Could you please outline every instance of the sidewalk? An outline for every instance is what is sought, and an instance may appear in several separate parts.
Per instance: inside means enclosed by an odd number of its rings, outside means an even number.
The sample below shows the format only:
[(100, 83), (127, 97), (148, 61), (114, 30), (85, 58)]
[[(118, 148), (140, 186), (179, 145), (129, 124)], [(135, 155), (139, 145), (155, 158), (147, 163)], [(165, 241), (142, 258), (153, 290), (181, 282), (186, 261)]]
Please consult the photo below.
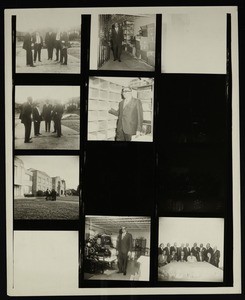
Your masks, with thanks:
[(80, 144), (80, 134), (76, 131), (67, 127), (62, 125), (62, 136), (58, 139), (56, 133), (52, 133), (53, 129), (53, 122), (51, 122), (51, 132), (45, 132), (45, 123), (43, 120), (41, 123), (40, 130), (41, 136), (37, 137), (34, 136), (34, 127), (32, 122), (31, 136), (32, 138), (32, 143), (24, 143), (24, 136), (25, 132), (24, 125), (19, 121), (15, 128), (15, 149), (60, 149), (79, 150)]
[(124, 51), (122, 51), (121, 58), (121, 62), (113, 60), (113, 55), (111, 51), (111, 53), (110, 60), (104, 63), (104, 65), (98, 70), (125, 70), (144, 71), (154, 71), (155, 68), (138, 59), (135, 58), (129, 54)]
[[(37, 67), (34, 67), (26, 66), (26, 51), (20, 47), (18, 46), (16, 50), (16, 73), (80, 73), (80, 59), (77, 58), (73, 56), (69, 55), (69, 48), (68, 51), (68, 64), (66, 65), (62, 65), (59, 63), (55, 61), (56, 57), (55, 51), (54, 49), (53, 60), (48, 60), (47, 51), (47, 49), (42, 49), (41, 52), (41, 62), (39, 62), (37, 58), (37, 62), (33, 64)], [(34, 50), (33, 52), (33, 58), (34, 56)]]

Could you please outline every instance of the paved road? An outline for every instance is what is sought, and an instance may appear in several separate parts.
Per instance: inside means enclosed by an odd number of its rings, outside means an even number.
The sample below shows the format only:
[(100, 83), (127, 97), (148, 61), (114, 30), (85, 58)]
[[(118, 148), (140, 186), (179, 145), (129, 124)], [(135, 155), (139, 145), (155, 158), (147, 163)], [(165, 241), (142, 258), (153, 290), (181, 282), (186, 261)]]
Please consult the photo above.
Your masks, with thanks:
[[(56, 133), (51, 133), (45, 132), (45, 123), (43, 120), (41, 123), (40, 132), (42, 135), (38, 137), (34, 137), (34, 129), (32, 123), (32, 132), (31, 130), (32, 143), (24, 143), (24, 126), (19, 120), (15, 120), (17, 124), (15, 128), (15, 149), (60, 149), (79, 150), (80, 140), (80, 136), (78, 132), (74, 130), (62, 125), (62, 137), (58, 138)], [(53, 131), (53, 126), (51, 123), (51, 131)]]
[[(20, 47), (18, 46), (16, 50), (16, 73), (80, 73), (80, 59), (68, 54), (68, 65), (62, 65), (59, 63), (54, 61), (55, 57), (56, 58), (55, 54), (55, 50), (54, 53), (53, 60), (48, 60), (47, 53), (47, 49), (42, 49), (41, 54), (41, 58), (42, 62), (37, 62), (33, 64), (37, 67), (34, 67), (26, 66), (26, 51)], [(69, 54), (69, 50), (68, 48), (68, 52)]]

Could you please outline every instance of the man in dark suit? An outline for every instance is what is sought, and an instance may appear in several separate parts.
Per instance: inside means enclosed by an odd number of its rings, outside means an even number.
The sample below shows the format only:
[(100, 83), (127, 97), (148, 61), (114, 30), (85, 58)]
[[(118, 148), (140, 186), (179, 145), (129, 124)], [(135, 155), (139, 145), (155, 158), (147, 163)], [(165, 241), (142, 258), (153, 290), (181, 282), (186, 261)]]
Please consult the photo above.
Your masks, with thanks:
[(21, 123), (23, 123), (25, 127), (25, 138), (24, 142), (27, 143), (32, 143), (30, 136), (31, 132), (32, 117), (32, 97), (28, 97), (27, 100), (27, 102), (22, 105), (20, 117), (21, 121)]
[(166, 254), (168, 257), (168, 263), (170, 260), (171, 250), (170, 243), (167, 243), (167, 246), (165, 248)]
[(45, 39), (45, 43), (47, 48), (48, 56), (48, 60), (52, 60), (53, 56), (53, 51), (55, 44), (55, 36), (54, 32), (50, 31), (46, 33)]
[(56, 56), (56, 60), (54, 61), (59, 61), (59, 59), (61, 52), (61, 32), (57, 32), (55, 40)]
[(204, 248), (202, 243), (201, 242), (198, 254), (197, 260), (203, 262), (205, 260), (206, 256), (206, 249)]
[(220, 251), (216, 249), (218, 248), (215, 246), (213, 247), (213, 251), (210, 262), (211, 264), (218, 268), (219, 267), (220, 255)]
[(122, 233), (118, 236), (116, 248), (118, 257), (119, 264), (119, 269), (118, 273), (122, 273), (126, 276), (127, 268), (128, 256), (131, 256), (133, 241), (132, 236), (131, 234), (127, 232), (127, 228), (124, 226), (121, 227)]
[(181, 255), (184, 253), (184, 257), (186, 257), (185, 249), (184, 244), (183, 242), (180, 247), (178, 249), (178, 254), (177, 252), (178, 256), (178, 260), (179, 260)]
[(52, 115), (52, 106), (49, 102), (48, 100), (47, 100), (43, 107), (42, 115), (45, 122), (45, 130), (46, 132), (50, 132), (51, 119)]
[(26, 51), (26, 64), (27, 66), (36, 67), (33, 64), (33, 60), (32, 47), (33, 43), (32, 38), (30, 34), (31, 33), (27, 33), (24, 38), (23, 46), (23, 49), (27, 50)]
[(164, 254), (163, 253), (163, 252), (165, 248), (164, 249), (164, 245), (162, 242), (158, 248), (158, 255)]
[(38, 61), (41, 62), (41, 50), (43, 46), (43, 39), (40, 35), (39, 32), (37, 32), (33, 35), (34, 51), (34, 61), (35, 63), (38, 55)]
[(186, 243), (186, 247), (185, 245), (184, 249), (186, 257), (188, 257), (190, 255), (191, 249), (189, 246), (189, 243)]
[(211, 258), (213, 253), (213, 249), (211, 248), (209, 243), (208, 242), (206, 246), (205, 261), (210, 262), (210, 258)]
[(143, 110), (142, 105), (140, 100), (132, 97), (132, 90), (129, 86), (122, 89), (122, 100), (119, 104), (119, 110), (111, 109), (108, 112), (118, 117), (116, 135), (116, 141), (131, 141), (133, 135), (139, 136), (142, 131), (143, 115)]
[(41, 135), (40, 130), (40, 126), (42, 119), (42, 117), (41, 112), (39, 107), (39, 103), (35, 103), (33, 110), (33, 117), (34, 129), (34, 133), (36, 137), (37, 137)]
[(121, 62), (122, 42), (124, 38), (123, 32), (122, 28), (118, 26), (118, 23), (115, 23), (114, 29), (112, 26), (112, 32), (111, 37), (113, 49), (114, 61), (119, 60), (117, 61)]
[(63, 105), (57, 102), (56, 103), (53, 110), (53, 118), (55, 125), (55, 126), (57, 133), (57, 137), (61, 137), (62, 134), (61, 129), (61, 119), (64, 111), (63, 106)]
[(193, 255), (194, 256), (195, 256), (198, 261), (199, 247), (197, 247), (197, 243), (194, 243), (192, 249), (191, 247), (191, 251)]
[(61, 37), (61, 50), (60, 61), (61, 65), (67, 65), (68, 57), (67, 50), (69, 46), (69, 38), (67, 32), (62, 32)]
[(173, 246), (171, 248), (171, 253), (174, 252), (175, 252), (177, 256), (178, 252), (178, 249), (176, 241)]

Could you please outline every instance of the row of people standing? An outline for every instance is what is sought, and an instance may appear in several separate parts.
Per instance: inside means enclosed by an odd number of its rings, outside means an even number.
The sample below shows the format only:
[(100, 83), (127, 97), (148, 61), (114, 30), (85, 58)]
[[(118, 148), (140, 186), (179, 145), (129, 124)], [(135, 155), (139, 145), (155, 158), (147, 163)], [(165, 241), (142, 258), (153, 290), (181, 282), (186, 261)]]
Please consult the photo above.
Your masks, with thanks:
[[(63, 65), (67, 65), (68, 59), (67, 49), (68, 49), (70, 45), (69, 41), (69, 37), (67, 32), (59, 32), (55, 33), (50, 31), (45, 34), (45, 43), (47, 50), (48, 60), (53, 60), (54, 48), (56, 51), (56, 57), (55, 62), (59, 62)], [(35, 67), (34, 63), (37, 61), (42, 62), (41, 57), (41, 52), (44, 45), (43, 38), (37, 30), (36, 32), (31, 34), (27, 33), (24, 38), (23, 47), (26, 51), (26, 65), (28, 66)], [(33, 58), (33, 54), (32, 50), (34, 50), (34, 61)]]
[(215, 245), (213, 249), (208, 242), (205, 248), (201, 242), (200, 246), (199, 248), (195, 242), (191, 248), (188, 243), (184, 244), (182, 243), (180, 247), (177, 247), (177, 242), (171, 247), (169, 242), (167, 245), (161, 244), (158, 249), (158, 265), (161, 266), (173, 261), (180, 261), (199, 262), (203, 262), (205, 261), (219, 268), (220, 252)]
[(43, 105), (42, 113), (38, 102), (34, 104), (32, 97), (28, 97), (26, 102), (22, 105), (20, 114), (19, 118), (24, 125), (25, 129), (25, 138), (24, 143), (31, 143), (31, 136), (30, 138), (31, 133), (32, 119), (34, 126), (34, 133), (36, 137), (41, 136), (40, 129), (41, 121), (45, 120), (45, 131), (50, 133), (51, 121), (52, 119), (54, 123), (54, 132), (52, 133), (57, 133), (57, 137), (61, 137), (62, 133), (61, 132), (61, 120), (64, 110), (63, 106), (56, 102), (55, 105), (51, 105), (48, 101)]

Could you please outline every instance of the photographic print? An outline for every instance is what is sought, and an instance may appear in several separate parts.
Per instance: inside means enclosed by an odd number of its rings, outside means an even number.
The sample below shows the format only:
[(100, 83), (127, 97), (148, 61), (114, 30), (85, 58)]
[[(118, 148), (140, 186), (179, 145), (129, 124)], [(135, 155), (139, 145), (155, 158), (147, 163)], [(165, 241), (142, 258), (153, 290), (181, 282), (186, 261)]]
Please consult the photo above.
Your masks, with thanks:
[(161, 217), (159, 220), (159, 235), (158, 239), (159, 243), (158, 252), (158, 281), (188, 281), (211, 282), (223, 282), (223, 272), (224, 225), (224, 219), (220, 218), (188, 218), (166, 217)]
[(77, 220), (79, 217), (79, 156), (14, 156), (14, 220)]
[(140, 78), (118, 77), (90, 77), (89, 84), (88, 122), (88, 140), (118, 141), (153, 142), (153, 100), (154, 78)]
[(104, 15), (93, 15), (92, 19), (91, 38), (91, 58), (90, 68), (92, 69), (107, 70), (155, 71), (155, 53), (156, 31), (156, 15), (150, 15), (110, 14)]
[(93, 280), (120, 280), (143, 281), (149, 281), (150, 249), (150, 217), (108, 216), (86, 216), (85, 221), (85, 242), (83, 266), (84, 272), (84, 279)]
[(81, 14), (78, 12), (63, 11), (55, 9), (35, 9), (22, 11), (17, 15), (16, 22), (16, 73), (80, 73), (80, 59), (81, 37)]
[(80, 86), (15, 86), (15, 104), (14, 117), (15, 149), (74, 149), (79, 150), (80, 146)]

